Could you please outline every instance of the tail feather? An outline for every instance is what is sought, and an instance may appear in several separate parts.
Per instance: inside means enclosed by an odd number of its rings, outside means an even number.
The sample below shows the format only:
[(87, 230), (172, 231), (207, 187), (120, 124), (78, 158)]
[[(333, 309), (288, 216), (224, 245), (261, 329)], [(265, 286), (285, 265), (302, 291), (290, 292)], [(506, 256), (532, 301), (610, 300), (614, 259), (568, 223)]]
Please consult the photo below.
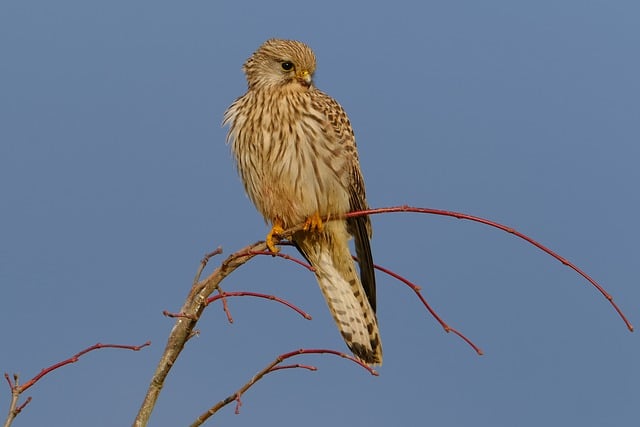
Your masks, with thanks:
[(368, 226), (369, 222), (368, 217), (358, 217), (347, 220), (348, 232), (354, 236), (355, 247), (359, 265), (361, 283), (371, 306), (374, 312), (376, 311), (376, 287), (374, 265), (371, 252), (369, 230)]
[(331, 313), (346, 343), (356, 357), (368, 364), (382, 364), (382, 351), (377, 322), (375, 314), (356, 271), (355, 265), (349, 252), (347, 228), (345, 222), (331, 221), (324, 224), (323, 232), (297, 232), (293, 239), (298, 248), (316, 270), (316, 277)]

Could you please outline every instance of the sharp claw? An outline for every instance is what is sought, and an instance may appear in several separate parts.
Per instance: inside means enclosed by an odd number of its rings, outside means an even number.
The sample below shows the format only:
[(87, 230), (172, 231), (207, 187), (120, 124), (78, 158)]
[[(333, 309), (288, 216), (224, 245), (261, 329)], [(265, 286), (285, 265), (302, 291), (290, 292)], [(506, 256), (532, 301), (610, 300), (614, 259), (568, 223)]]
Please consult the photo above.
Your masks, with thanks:
[(266, 239), (266, 244), (269, 250), (274, 253), (278, 253), (280, 249), (275, 246), (279, 240), (279, 235), (283, 233), (284, 231), (280, 222), (279, 221), (275, 221), (273, 226), (269, 233), (267, 234)]
[(322, 230), (324, 226), (322, 219), (319, 214), (320, 213), (316, 213), (307, 218), (303, 227), (303, 230), (307, 231), (316, 232), (322, 231)]

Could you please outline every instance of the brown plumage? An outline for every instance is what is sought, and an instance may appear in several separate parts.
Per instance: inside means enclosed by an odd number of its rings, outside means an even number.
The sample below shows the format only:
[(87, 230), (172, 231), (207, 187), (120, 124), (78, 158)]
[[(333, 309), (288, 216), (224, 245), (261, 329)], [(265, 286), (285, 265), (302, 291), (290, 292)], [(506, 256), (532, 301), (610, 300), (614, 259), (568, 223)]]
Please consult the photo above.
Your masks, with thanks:
[[(316, 88), (311, 79), (316, 67), (316, 56), (306, 44), (297, 41), (272, 39), (265, 42), (245, 63), (243, 68), (248, 82), (248, 91), (231, 105), (225, 113), (224, 123), (230, 126), (228, 136), (246, 192), (264, 218), (273, 227), (267, 238), (268, 247), (275, 252), (273, 235), (296, 225), (305, 224), (305, 229), (294, 234), (292, 239), (300, 251), (316, 270), (316, 277), (335, 321), (348, 346), (359, 359), (370, 364), (382, 364), (382, 353), (375, 311), (375, 280), (370, 246), (371, 226), (368, 217), (322, 222), (325, 217), (367, 208), (364, 183), (359, 164), (354, 134), (346, 113), (336, 101)], [(360, 278), (357, 273), (348, 246), (350, 235), (354, 237), (356, 250), (360, 265)]]

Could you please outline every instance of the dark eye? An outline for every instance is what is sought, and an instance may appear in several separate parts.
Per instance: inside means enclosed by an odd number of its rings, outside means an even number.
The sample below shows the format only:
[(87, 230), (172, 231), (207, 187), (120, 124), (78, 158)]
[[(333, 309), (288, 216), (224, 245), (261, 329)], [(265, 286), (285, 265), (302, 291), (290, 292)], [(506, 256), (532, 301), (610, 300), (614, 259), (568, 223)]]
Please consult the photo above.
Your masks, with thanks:
[(286, 61), (281, 64), (283, 70), (288, 71), (292, 70), (294, 66), (294, 65), (292, 62)]

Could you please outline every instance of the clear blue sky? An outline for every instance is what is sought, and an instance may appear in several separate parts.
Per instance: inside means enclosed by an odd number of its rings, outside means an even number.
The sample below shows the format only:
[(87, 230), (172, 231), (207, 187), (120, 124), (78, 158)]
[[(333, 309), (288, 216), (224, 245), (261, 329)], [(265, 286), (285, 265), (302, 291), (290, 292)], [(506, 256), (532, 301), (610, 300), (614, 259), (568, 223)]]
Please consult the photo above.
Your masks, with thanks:
[[(265, 236), (267, 228), (242, 191), (220, 123), (224, 109), (247, 88), (240, 65), (267, 37), (297, 38), (313, 46), (319, 60), (316, 85), (339, 100), (348, 112), (356, 132), (370, 203), (375, 207), (404, 204), (462, 211), (498, 220), (533, 236), (584, 268), (612, 293), (634, 323), (640, 327), (639, 247), (640, 117), (640, 5), (631, 1), (491, 1), (359, 3), (328, 1), (311, 3), (278, 0), (266, 2), (170, 2), (2, 1), (0, 7), (0, 371), (18, 372), (25, 378), (97, 341), (138, 344), (151, 339), (153, 346), (139, 353), (103, 349), (46, 378), (28, 393), (35, 398), (14, 425), (121, 426), (132, 422), (173, 323), (160, 312), (180, 308), (202, 254), (222, 244), (227, 254)], [(606, 301), (577, 274), (513, 236), (476, 224), (440, 217), (395, 214), (374, 217), (374, 259), (423, 285), (425, 295), (443, 317), (478, 343), (487, 353), (480, 358), (454, 336), (443, 332), (406, 288), (379, 274), (378, 308), (385, 359), (378, 378), (339, 358), (310, 356), (298, 360), (319, 367), (319, 372), (286, 371), (268, 376), (245, 396), (240, 416), (225, 408), (210, 425), (527, 426), (633, 426), (640, 420), (640, 336), (629, 333)], [(229, 325), (219, 307), (210, 307), (199, 324), (200, 336), (190, 342), (168, 379), (150, 425), (186, 426), (195, 416), (236, 389), (280, 353), (303, 347), (345, 349), (311, 274), (292, 263), (264, 257), (247, 266), (224, 282), (224, 289), (272, 293), (291, 300), (313, 315), (311, 322), (276, 304), (248, 298), (229, 301), (236, 323)], [(0, 386), (3, 409), (9, 403), (9, 389)]]

